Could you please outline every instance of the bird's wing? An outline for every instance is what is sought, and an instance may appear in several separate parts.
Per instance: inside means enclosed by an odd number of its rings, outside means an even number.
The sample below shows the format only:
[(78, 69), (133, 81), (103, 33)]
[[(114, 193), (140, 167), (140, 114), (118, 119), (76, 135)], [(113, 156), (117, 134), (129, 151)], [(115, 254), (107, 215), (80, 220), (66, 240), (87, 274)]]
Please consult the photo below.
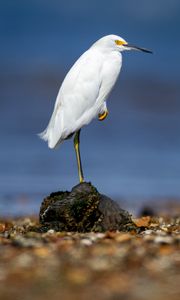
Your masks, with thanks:
[(76, 131), (84, 125), (89, 123), (98, 113), (92, 110), (98, 98), (101, 86), (101, 79), (102, 57), (99, 52), (95, 53), (95, 50), (90, 49), (82, 55), (70, 70), (66, 76), (59, 91), (55, 104), (54, 110), (50, 121), (48, 126), (46, 130), (46, 140), (48, 140), (49, 147), (53, 148), (59, 143), (71, 134)]
[(74, 108), (77, 108), (77, 104), (79, 109), (76, 109), (76, 114), (75, 114), (77, 118), (82, 115), (83, 111), (86, 111), (88, 107), (92, 106), (96, 100), (98, 96), (101, 84), (101, 71), (103, 62), (102, 61), (102, 55), (98, 52), (94, 50), (90, 49), (81, 56), (68, 73), (64, 80), (64, 81), (60, 89), (56, 102), (57, 107), (59, 102), (64, 108), (68, 107), (68, 110), (72, 110), (74, 114)]
[(47, 128), (41, 135), (42, 138), (47, 141), (50, 148), (53, 148), (82, 127), (90, 123), (92, 119), (98, 116), (98, 114), (102, 109), (103, 103), (106, 99), (115, 83), (119, 73), (121, 65), (121, 57), (118, 53), (114, 53), (105, 56), (102, 52), (94, 48), (91, 48), (83, 54), (72, 67), (66, 76), (59, 91), (55, 104), (54, 110)]

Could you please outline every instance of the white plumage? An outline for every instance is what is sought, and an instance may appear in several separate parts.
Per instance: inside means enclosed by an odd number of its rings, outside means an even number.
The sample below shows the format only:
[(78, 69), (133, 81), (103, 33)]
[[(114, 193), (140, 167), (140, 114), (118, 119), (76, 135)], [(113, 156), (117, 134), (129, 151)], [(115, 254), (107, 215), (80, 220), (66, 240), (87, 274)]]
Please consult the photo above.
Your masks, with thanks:
[(89, 123), (90, 123), (92, 119), (97, 117), (99, 113), (103, 113), (106, 109), (106, 100), (118, 77), (121, 68), (122, 58), (120, 51), (112, 51), (111, 44), (109, 46), (109, 39), (112, 39), (113, 47), (115, 46), (114, 40), (119, 37), (111, 35), (101, 39), (94, 44), (77, 60), (66, 76), (60, 88), (55, 104), (53, 113), (49, 123), (45, 131), (40, 134), (41, 138), (48, 142), (49, 148), (54, 148), (70, 135)]
[(55, 104), (53, 113), (47, 127), (39, 136), (48, 143), (49, 148), (54, 148), (64, 140), (72, 136), (75, 132), (75, 147), (78, 163), (78, 168), (80, 177), (80, 181), (84, 181), (83, 177), (79, 149), (79, 134), (82, 127), (90, 123), (92, 119), (102, 115), (104, 119), (107, 115), (106, 101), (118, 77), (122, 63), (122, 57), (121, 52), (125, 50), (130, 50), (132, 49), (141, 50), (145, 52), (151, 52), (145, 49), (136, 47), (128, 44), (124, 39), (116, 35), (109, 35), (102, 38), (92, 45), (74, 64), (66, 76), (60, 88)]

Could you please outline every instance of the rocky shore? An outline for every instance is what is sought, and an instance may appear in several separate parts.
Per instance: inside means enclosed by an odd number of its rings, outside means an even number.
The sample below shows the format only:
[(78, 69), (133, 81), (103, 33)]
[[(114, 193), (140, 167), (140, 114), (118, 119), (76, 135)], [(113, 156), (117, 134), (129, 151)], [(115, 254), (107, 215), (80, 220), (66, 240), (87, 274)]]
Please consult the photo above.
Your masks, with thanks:
[(74, 232), (57, 232), (51, 229), (43, 233), (37, 232), (40, 225), (36, 218), (27, 218), (12, 220), (0, 220), (0, 299), (17, 300), (22, 299), (27, 300), (32, 299), (37, 300), (55, 299), (89, 300), (95, 298), (105, 300), (126, 299), (131, 300), (148, 300), (152, 299), (159, 300), (164, 299), (178, 300), (180, 292), (179, 281), (180, 254), (179, 250), (180, 232), (180, 221), (178, 217), (146, 217), (132, 220), (137, 227), (127, 232), (114, 231), (80, 233)]

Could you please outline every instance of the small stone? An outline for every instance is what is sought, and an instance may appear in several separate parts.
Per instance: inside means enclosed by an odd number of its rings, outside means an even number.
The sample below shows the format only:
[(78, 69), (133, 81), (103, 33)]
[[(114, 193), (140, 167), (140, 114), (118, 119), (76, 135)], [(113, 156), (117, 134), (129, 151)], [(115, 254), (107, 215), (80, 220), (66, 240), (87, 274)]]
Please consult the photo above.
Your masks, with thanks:
[(153, 230), (149, 229), (147, 230), (146, 230), (142, 233), (146, 235), (151, 235), (153, 232)]
[(4, 223), (0, 223), (0, 233), (3, 233), (5, 231), (6, 227)]
[(173, 242), (173, 238), (170, 236), (156, 236), (154, 240), (155, 243), (166, 244), (171, 244)]
[(49, 234), (54, 234), (55, 231), (52, 229), (51, 229), (46, 232)]
[(128, 240), (132, 239), (133, 236), (131, 234), (127, 233), (119, 233), (121, 234), (117, 234), (115, 237), (115, 239), (117, 242), (121, 242), (119, 243), (130, 241)]
[(105, 233), (97, 233), (96, 235), (98, 239), (103, 239), (105, 237)]
[(89, 239), (82, 239), (80, 242), (81, 244), (87, 246), (91, 246), (92, 245), (92, 241)]
[(146, 216), (141, 218), (135, 219), (133, 219), (133, 221), (137, 227), (148, 227), (150, 223), (151, 219), (151, 217), (150, 216)]

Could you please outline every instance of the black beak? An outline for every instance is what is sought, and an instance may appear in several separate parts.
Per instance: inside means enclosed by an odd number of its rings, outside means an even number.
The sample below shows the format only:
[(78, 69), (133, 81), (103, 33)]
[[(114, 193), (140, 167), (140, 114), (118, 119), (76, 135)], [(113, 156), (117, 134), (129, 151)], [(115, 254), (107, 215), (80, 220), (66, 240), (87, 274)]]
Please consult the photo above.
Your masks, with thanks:
[(125, 47), (140, 51), (141, 51), (148, 53), (152, 53), (150, 54), (154, 53), (152, 51), (145, 48), (138, 47), (131, 44), (124, 44)]

